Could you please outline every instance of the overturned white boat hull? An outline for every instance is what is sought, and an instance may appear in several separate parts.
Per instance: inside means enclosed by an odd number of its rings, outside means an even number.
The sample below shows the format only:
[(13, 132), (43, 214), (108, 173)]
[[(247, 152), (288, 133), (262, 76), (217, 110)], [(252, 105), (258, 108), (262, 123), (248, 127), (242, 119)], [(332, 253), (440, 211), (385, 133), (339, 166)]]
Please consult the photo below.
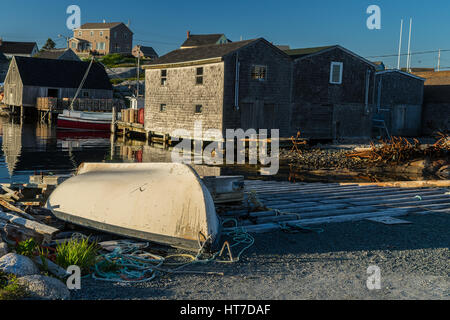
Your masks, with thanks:
[(52, 211), (56, 217), (71, 223), (128, 237), (148, 240), (181, 248), (192, 249), (199, 249), (199, 243), (208, 239), (214, 248), (218, 243), (220, 232), (220, 223), (216, 214), (213, 200), (209, 192), (193, 169), (187, 165), (167, 163), (123, 164), (87, 163), (80, 166), (77, 175), (61, 184), (51, 195), (46, 206)]

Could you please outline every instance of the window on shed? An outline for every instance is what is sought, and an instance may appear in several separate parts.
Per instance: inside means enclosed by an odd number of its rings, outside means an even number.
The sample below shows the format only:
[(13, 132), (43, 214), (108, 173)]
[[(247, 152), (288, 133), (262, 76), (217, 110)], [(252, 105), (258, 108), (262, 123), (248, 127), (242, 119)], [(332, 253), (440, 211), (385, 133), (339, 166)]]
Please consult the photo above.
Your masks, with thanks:
[(90, 34), (90, 36), (94, 36), (94, 31), (91, 31)]
[(340, 84), (342, 83), (343, 69), (343, 63), (341, 62), (333, 62), (331, 63), (330, 78), (330, 83), (333, 84)]
[(89, 91), (83, 91), (82, 95), (84, 98), (88, 98), (89, 96)]
[(160, 110), (158, 111), (162, 112), (165, 112), (166, 110), (166, 104), (161, 104), (160, 106)]
[(161, 84), (162, 86), (166, 85), (167, 79), (167, 70), (165, 69), (163, 70), (161, 70)]
[(200, 68), (196, 68), (196, 84), (199, 85), (203, 84), (203, 71), (204, 73), (203, 67), (198, 67)]
[(261, 81), (266, 80), (267, 72), (267, 66), (254, 65), (253, 67), (252, 65), (251, 78), (251, 79), (255, 80), (259, 80)]
[(203, 109), (203, 106), (201, 105), (196, 105), (195, 108), (195, 113), (200, 114), (198, 113), (202, 113)]

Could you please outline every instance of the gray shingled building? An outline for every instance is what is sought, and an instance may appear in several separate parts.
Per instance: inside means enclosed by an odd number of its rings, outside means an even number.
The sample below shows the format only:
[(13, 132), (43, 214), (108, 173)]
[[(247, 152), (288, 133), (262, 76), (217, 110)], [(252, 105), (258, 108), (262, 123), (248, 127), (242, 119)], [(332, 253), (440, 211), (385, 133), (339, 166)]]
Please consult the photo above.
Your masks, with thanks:
[[(35, 107), (37, 97), (69, 98), (73, 98), (89, 66), (89, 62), (21, 57), (14, 57), (11, 62), (8, 73), (5, 80), (5, 95), (4, 102), (6, 105), (13, 106)], [(113, 99), (113, 89), (108, 77), (103, 67), (99, 63), (94, 63), (91, 68), (85, 82), (79, 97), (94, 99)]]
[(281, 135), (290, 135), (290, 116), (291, 60), (285, 53), (264, 39), (259, 39), (175, 50), (146, 65), (146, 92), (145, 129), (154, 133), (171, 135), (174, 130), (179, 129), (193, 130), (195, 121), (202, 120), (204, 131), (211, 129), (219, 129), (225, 134), (225, 129), (280, 129)]

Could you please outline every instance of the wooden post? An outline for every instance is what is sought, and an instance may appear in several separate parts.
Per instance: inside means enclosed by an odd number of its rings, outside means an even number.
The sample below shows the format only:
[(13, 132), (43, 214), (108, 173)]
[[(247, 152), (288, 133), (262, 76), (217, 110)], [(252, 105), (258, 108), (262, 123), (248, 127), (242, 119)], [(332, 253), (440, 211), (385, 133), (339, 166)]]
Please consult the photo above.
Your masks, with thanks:
[(114, 106), (112, 109), (112, 116), (111, 129), (111, 133), (114, 134), (115, 132), (116, 116), (116, 110)]

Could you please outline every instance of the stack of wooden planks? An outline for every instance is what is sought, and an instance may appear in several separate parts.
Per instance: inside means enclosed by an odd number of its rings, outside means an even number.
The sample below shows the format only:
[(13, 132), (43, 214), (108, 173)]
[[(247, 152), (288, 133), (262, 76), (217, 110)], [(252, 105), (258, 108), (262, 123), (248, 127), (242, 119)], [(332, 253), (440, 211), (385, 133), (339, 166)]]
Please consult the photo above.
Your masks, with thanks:
[[(7, 239), (16, 241), (22, 241), (31, 238), (35, 238), (39, 243), (49, 242), (54, 234), (60, 231), (59, 230), (42, 222), (48, 218), (46, 215), (34, 215), (26, 212), (27, 208), (32, 211), (31, 207), (37, 207), (42, 205), (45, 201), (45, 194), (47, 190), (47, 186), (11, 184), (0, 184), (0, 188), (5, 193), (0, 195), (0, 235), (3, 240)], [(28, 200), (24, 194), (32, 198)]]
[[(260, 208), (257, 212), (252, 212), (247, 208), (230, 210), (220, 214), (224, 218), (236, 218), (242, 228), (250, 233), (267, 232), (278, 230), (283, 227), (304, 227), (329, 223), (356, 221), (377, 217), (393, 217), (404, 216), (412, 213), (423, 214), (434, 212), (450, 212), (450, 200), (449, 189), (441, 187), (416, 187), (417, 183), (412, 183), (412, 187), (408, 188), (406, 183), (398, 184), (402, 187), (386, 187), (375, 185), (365, 185), (351, 184), (343, 185), (336, 183), (327, 184), (321, 183), (295, 183), (268, 181), (247, 181), (245, 183), (245, 191), (248, 198), (256, 198)], [(232, 231), (233, 228), (225, 228), (225, 231)], [(442, 181), (439, 185), (446, 185)]]

